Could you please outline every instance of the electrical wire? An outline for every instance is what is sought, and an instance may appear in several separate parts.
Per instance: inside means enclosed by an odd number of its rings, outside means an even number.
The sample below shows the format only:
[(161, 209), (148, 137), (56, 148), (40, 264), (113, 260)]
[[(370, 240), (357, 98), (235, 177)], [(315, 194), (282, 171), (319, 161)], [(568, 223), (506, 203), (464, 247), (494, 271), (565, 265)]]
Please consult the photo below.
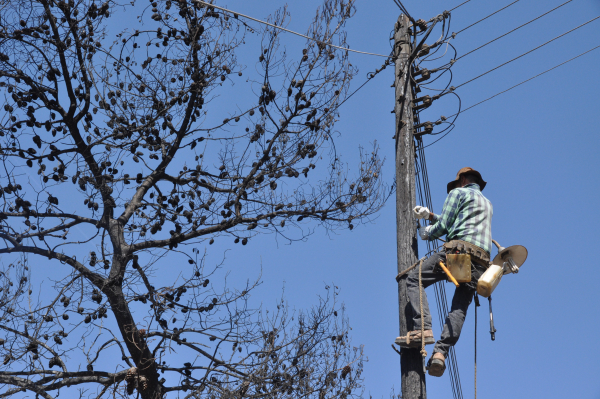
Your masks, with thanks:
[(465, 4), (471, 1), (472, 0), (467, 0), (457, 6), (449, 10), (449, 12), (451, 12)]
[[(374, 72), (369, 72), (367, 75), (367, 80), (364, 82), (356, 89), (349, 95), (338, 105), (337, 104), (336, 109), (338, 109), (348, 100), (355, 94), (360, 90), (370, 81), (378, 74), (386, 68), (388, 64), (387, 60), (382, 66), (382, 67), (378, 69)], [(390, 55), (390, 59), (392, 57), (391, 53)]]
[(521, 0), (515, 0), (515, 1), (487, 16), (481, 19), (470, 25), (455, 33), (454, 35), (456, 35), (474, 26), (490, 17), (503, 10), (511, 6)]
[(513, 89), (540, 76), (557, 68), (582, 56), (599, 48), (600, 48), (600, 45), (592, 48), (568, 60), (561, 63), (538, 74), (511, 87), (494, 95), (467, 108), (449, 117), (456, 116), (460, 113), (465, 112), (470, 109), (475, 107), (496, 97)]
[(394, 2), (400, 9), (409, 19), (410, 21), (414, 23), (414, 20), (404, 5), (403, 5), (401, 0), (393, 0)]
[(455, 87), (454, 89), (457, 89), (486, 75), (491, 72), (516, 60), (554, 41), (580, 28), (600, 18), (600, 15), (594, 18), (552, 39), (514, 58), (498, 66), (463, 83)]
[(384, 55), (376, 53), (366, 52), (355, 50), (334, 45), (330, 43), (323, 42), (319, 40), (285, 28), (251, 17), (247, 15), (208, 3), (201, 0), (193, 0), (194, 2), (202, 4), (206, 6), (218, 9), (233, 14), (235, 18), (235, 16), (240, 16), (271, 27), (308, 39), (328, 46), (347, 51), (361, 54), (370, 55), (388, 58), (389, 56)]
[(456, 57), (456, 61), (457, 61), (478, 50), (492, 43), (525, 26), (539, 19), (565, 5), (569, 3), (574, 0), (568, 0), (560, 5), (531, 20), (523, 24), (504, 34), (484, 44), (476, 48), (457, 58)]

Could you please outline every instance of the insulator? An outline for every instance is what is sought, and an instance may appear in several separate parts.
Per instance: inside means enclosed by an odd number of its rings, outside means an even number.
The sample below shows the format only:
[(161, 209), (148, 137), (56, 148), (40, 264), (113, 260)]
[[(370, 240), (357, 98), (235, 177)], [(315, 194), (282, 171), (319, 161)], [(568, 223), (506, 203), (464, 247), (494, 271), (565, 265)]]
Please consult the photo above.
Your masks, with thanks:
[(416, 103), (422, 101), (422, 104), (418, 105), (413, 105), (413, 110), (418, 110), (429, 107), (432, 103), (432, 101), (431, 97), (427, 95), (427, 96), (422, 97), (415, 100), (413, 103)]
[(429, 70), (425, 69), (422, 69), (420, 72), (421, 78), (415, 80), (416, 83), (419, 83), (429, 79), (431, 75)]
[(429, 54), (431, 48), (429, 45), (425, 44), (423, 44), (423, 45), (417, 56), (420, 57), (422, 57)]
[(420, 28), (421, 32), (422, 31), (427, 29), (427, 21), (426, 21), (422, 19), (417, 19), (419, 20), (415, 21), (415, 25)]
[(417, 137), (426, 134), (430, 134), (433, 130), (433, 123), (429, 121), (422, 123), (414, 126), (415, 130), (422, 127), (424, 129), (420, 132), (414, 132), (413, 135)]

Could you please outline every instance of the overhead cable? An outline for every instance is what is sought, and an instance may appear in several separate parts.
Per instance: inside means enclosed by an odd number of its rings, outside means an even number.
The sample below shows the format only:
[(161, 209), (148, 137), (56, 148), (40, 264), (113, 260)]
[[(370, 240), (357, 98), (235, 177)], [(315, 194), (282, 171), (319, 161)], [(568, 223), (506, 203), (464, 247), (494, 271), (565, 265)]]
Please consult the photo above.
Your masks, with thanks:
[[(576, 59), (588, 53), (600, 48), (600, 44), (578, 55), (540, 73), (513, 86), (494, 95), (488, 98), (468, 107), (463, 110), (459, 110), (457, 113), (453, 114), (446, 118), (447, 119), (454, 117), (456, 117), (463, 112), (473, 108), (490, 100), (517, 87), (534, 79), (555, 69)], [(447, 132), (443, 136), (429, 144), (423, 147), (423, 149), (433, 145), (442, 139), (451, 132)], [(454, 122), (451, 123), (454, 124)]]
[(375, 53), (365, 52), (339, 46), (334, 45), (330, 43), (324, 42), (319, 40), (302, 34), (271, 23), (254, 18), (247, 15), (208, 3), (201, 0), (193, 0), (194, 2), (202, 4), (206, 6), (218, 9), (233, 14), (235, 18), (235, 16), (240, 16), (271, 27), (294, 34), (301, 37), (332, 47), (347, 51), (353, 52), (361, 54), (377, 56), (382, 57), (389, 58), (389, 56)]
[(454, 90), (482, 77), (493, 71), (498, 69), (536, 50), (564, 36), (592, 22), (600, 18), (600, 15), (556, 37), (528, 51), (500, 65), (461, 84), (455, 87)]
[(450, 10), (448, 11), (451, 12), (465, 4), (469, 2), (470, 1), (472, 0), (467, 0), (457, 6), (453, 8)]
[[(490, 97), (471, 106), (459, 112), (461, 113), (466, 111), (479, 105), (492, 99), (517, 87), (538, 77), (559, 67), (580, 57), (599, 48), (600, 48), (600, 45), (597, 46), (578, 55), (551, 68), (544, 71), (536, 75), (513, 86)], [(458, 114), (451, 115), (448, 119)]]
[(478, 47), (457, 58), (456, 61), (492, 43), (497, 40), (504, 37), (513, 32), (539, 19), (548, 14), (569, 3), (574, 0), (568, 0), (562, 4), (533, 19), (523, 24), (504, 34)]
[(456, 35), (464, 31), (481, 22), (488, 18), (505, 9), (511, 6), (521, 0), (515, 0), (515, 1), (487, 16), (481, 19), (470, 25), (455, 33), (455, 35)]
[(414, 22), (414, 20), (404, 5), (403, 5), (401, 0), (393, 0), (394, 2), (407, 17), (413, 22)]

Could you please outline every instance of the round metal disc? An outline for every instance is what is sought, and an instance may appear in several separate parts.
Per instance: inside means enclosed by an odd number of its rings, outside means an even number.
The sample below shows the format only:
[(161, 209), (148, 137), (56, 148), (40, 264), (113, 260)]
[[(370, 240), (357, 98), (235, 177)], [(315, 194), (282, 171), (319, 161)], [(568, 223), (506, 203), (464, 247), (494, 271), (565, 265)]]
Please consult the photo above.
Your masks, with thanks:
[(493, 260), (492, 264), (502, 266), (504, 261), (502, 258), (502, 255), (509, 252), (513, 259), (516, 265), (520, 268), (523, 264), (527, 258), (528, 254), (527, 249), (523, 246), (519, 245), (515, 245), (506, 248), (498, 253)]

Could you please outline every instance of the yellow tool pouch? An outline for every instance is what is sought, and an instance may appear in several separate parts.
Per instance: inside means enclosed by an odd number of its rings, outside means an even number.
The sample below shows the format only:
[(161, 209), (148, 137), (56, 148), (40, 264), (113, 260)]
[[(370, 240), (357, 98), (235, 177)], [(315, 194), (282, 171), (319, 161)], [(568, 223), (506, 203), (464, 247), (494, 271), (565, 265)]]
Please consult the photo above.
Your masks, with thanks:
[(452, 275), (457, 281), (459, 283), (465, 283), (471, 281), (471, 254), (446, 254), (447, 265), (449, 270)]

